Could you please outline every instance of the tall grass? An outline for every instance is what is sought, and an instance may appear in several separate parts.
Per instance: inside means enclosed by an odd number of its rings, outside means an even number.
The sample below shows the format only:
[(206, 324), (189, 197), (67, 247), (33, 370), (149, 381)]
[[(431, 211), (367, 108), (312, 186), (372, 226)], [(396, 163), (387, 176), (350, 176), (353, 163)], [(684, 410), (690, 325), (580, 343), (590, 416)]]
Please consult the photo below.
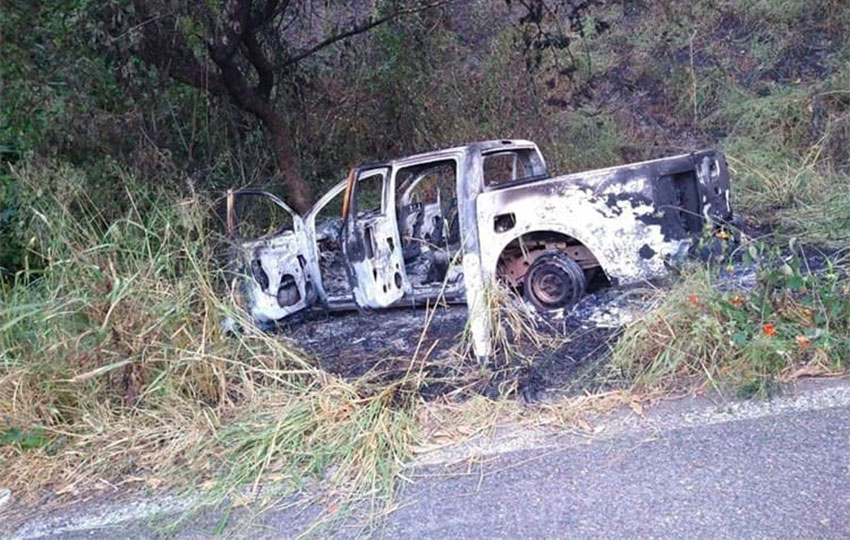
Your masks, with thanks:
[[(283, 338), (256, 332), (227, 292), (231, 277), (220, 270), (209, 220), (211, 201), (197, 193), (184, 198), (134, 185), (131, 178), (121, 179), (126, 188), (114, 207), (126, 209), (124, 215), (106, 220), (86, 195), (85, 174), (70, 167), (29, 163), (15, 172), (29, 196), (28, 267), (0, 291), (0, 465), (4, 485), (24, 501), (47, 494), (74, 494), (121, 484), (182, 487), (208, 485), (221, 497), (271, 476), (291, 488), (334, 465), (330, 479), (339, 491), (385, 493), (407, 452), (414, 432), (409, 413), (416, 391), (397, 392), (399, 385), (376, 389), (330, 376)], [(244, 330), (237, 336), (226, 336), (220, 324), (224, 317), (235, 317)]]
[(846, 161), (848, 157), (847, 145), (850, 140), (850, 117), (847, 113), (850, 96), (847, 86), (850, 80), (844, 72), (811, 87), (782, 89), (766, 96), (755, 96), (741, 93), (740, 88), (726, 89), (728, 100), (707, 120), (708, 125), (729, 130), (729, 136), (720, 143), (728, 154), (733, 176), (735, 205), (739, 212), (766, 225), (776, 228), (778, 232), (829, 248), (840, 248), (850, 243), (850, 175)]

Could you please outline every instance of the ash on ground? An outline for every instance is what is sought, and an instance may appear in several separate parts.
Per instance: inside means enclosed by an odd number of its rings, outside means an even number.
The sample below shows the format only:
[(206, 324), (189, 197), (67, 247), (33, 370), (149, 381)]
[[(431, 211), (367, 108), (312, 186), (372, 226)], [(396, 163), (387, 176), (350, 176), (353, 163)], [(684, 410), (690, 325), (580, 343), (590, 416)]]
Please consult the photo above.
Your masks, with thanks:
[(538, 328), (543, 334), (556, 337), (557, 347), (538, 347), (521, 342), (516, 350), (521, 352), (522, 359), (497, 359), (484, 367), (474, 360), (464, 338), (468, 310), (464, 305), (339, 313), (311, 312), (298, 321), (282, 325), (279, 330), (287, 339), (313, 357), (323, 369), (348, 379), (364, 379), (385, 384), (414, 372), (427, 373), (420, 391), (427, 400), (448, 394), (459, 395), (474, 392), (495, 396), (506, 391), (517, 393), (525, 399), (536, 400), (582, 391), (595, 384), (596, 376), (607, 364), (611, 343), (628, 323), (648, 308), (652, 289), (631, 289), (604, 288), (588, 294), (570, 310), (539, 321)]

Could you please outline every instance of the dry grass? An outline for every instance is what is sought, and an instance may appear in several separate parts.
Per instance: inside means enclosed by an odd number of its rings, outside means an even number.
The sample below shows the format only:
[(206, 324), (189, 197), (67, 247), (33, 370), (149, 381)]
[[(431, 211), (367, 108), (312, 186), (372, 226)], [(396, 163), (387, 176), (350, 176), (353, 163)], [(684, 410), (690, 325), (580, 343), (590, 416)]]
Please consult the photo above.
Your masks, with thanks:
[[(447, 400), (423, 404), (417, 392), (428, 376), (430, 352), (423, 334), (418, 353), (405, 375), (391, 382), (344, 381), (319, 369), (284, 339), (257, 332), (223, 291), (229, 277), (211, 272), (214, 259), (205, 221), (209, 204), (199, 197), (175, 202), (131, 196), (127, 217), (101, 227), (94, 215), (81, 223), (78, 208), (86, 208), (83, 193), (71, 193), (75, 206), (46, 197), (32, 207), (39, 218), (32, 230), (32, 252), (43, 265), (20, 276), (20, 285), (3, 290), (0, 315), (0, 405), (4, 441), (0, 449), (5, 484), (22, 503), (57, 495), (75, 499), (127, 487), (205, 491), (211, 502), (258, 494), (267, 482), (297, 490), (307, 478), (321, 478), (337, 509), (350, 500), (367, 498), (372, 517), (387, 510), (398, 473), (414, 451), (424, 452), (471, 439), (499, 437), (501, 426), (515, 426), (592, 434), (600, 417), (618, 407), (628, 406), (638, 413), (661, 392), (690, 379), (705, 384), (729, 373), (750, 374), (755, 364), (735, 364), (742, 357), (729, 346), (723, 319), (705, 305), (693, 306), (690, 295), (712, 300), (718, 294), (706, 274), (695, 274), (661, 298), (660, 308), (628, 330), (614, 361), (635, 385), (630, 388), (529, 406), (513, 400), (473, 396), (461, 403)], [(490, 291), (495, 345), (508, 366), (533, 362), (533, 352), (560, 347), (566, 338), (549, 328), (508, 290)], [(834, 367), (833, 359), (814, 346), (807, 362), (792, 362), (763, 373), (791, 376), (810, 373), (818, 366)], [(42, 176), (71, 174), (65, 170), (33, 167), (18, 172), (30, 187), (46, 181)], [(245, 330), (238, 336), (225, 336), (218, 322), (233, 316)], [(516, 388), (504, 388), (502, 396), (512, 395)]]
[[(208, 225), (209, 203), (200, 196), (178, 201), (142, 191), (126, 195), (127, 216), (105, 223), (89, 203), (83, 190), (73, 190), (60, 200), (43, 193), (33, 197), (29, 270), (19, 275), (17, 285), (0, 290), (0, 467), (4, 472), (2, 487), (12, 489), (18, 503), (81, 497), (122, 487), (194, 489), (201, 485), (215, 501), (250, 486), (256, 489), (261, 478), (277, 479), (293, 490), (307, 477), (324, 475), (337, 492), (385, 494), (415, 435), (411, 412), (416, 392), (399, 392), (406, 380), (381, 387), (344, 381), (321, 370), (284, 339), (257, 332), (224, 291), (230, 276), (218, 275)], [(56, 179), (81, 174), (68, 168), (27, 166), (17, 172), (20, 182), (35, 194)], [(244, 330), (238, 337), (225, 335), (219, 321), (233, 316)]]
[(728, 156), (734, 174), (745, 179), (736, 188), (735, 195), (744, 210), (768, 224), (778, 226), (780, 232), (823, 247), (836, 249), (844, 247), (850, 242), (850, 175), (832, 170), (823, 163), (823, 139), (812, 147), (799, 162), (787, 163), (780, 159), (770, 166), (760, 166), (757, 160), (753, 161), (733, 155)]
[[(466, 400), (423, 404), (418, 394), (433, 364), (425, 335), (435, 312), (430, 312), (417, 353), (405, 374), (393, 381), (344, 381), (321, 370), (283, 338), (257, 332), (226, 293), (231, 276), (215, 273), (214, 239), (208, 229), (209, 202), (199, 196), (178, 200), (143, 191), (125, 194), (126, 216), (102, 220), (81, 189), (64, 189), (61, 200), (44, 195), (43, 186), (80, 172), (62, 167), (29, 166), (17, 172), (22, 183), (35, 194), (31, 208), (34, 218), (29, 234), (32, 263), (16, 285), (0, 290), (0, 466), (5, 472), (3, 486), (12, 489), (18, 502), (33, 502), (57, 495), (73, 500), (126, 487), (153, 489), (202, 489), (214, 503), (239, 493), (257, 494), (267, 480), (292, 491), (310, 477), (321, 478), (339, 506), (354, 498), (369, 497), (372, 516), (386, 510), (400, 468), (416, 448), (421, 451), (474, 438), (498, 436), (500, 426), (511, 425), (592, 433), (596, 418), (621, 405), (640, 411), (658, 392), (690, 382), (700, 385), (732, 375), (738, 380), (792, 377), (835, 368), (840, 345), (813, 337), (817, 345), (792, 361), (776, 364), (777, 353), (761, 346), (775, 343), (750, 332), (755, 345), (744, 352), (729, 344), (728, 319), (710, 303), (727, 301), (705, 273), (695, 273), (672, 291), (659, 291), (660, 308), (629, 329), (616, 352), (615, 363), (632, 388), (529, 406), (514, 401), (473, 396)], [(568, 338), (551, 329), (509, 290), (495, 287), (488, 294), (499, 366), (481, 366), (450, 398), (466, 394), (478, 377), (499, 377), (499, 371), (532, 363), (536, 353), (561, 347)], [(233, 316), (244, 330), (239, 336), (225, 336), (219, 321)], [(785, 302), (789, 320), (807, 306)], [(501, 394), (508, 397), (517, 391), (508, 375)], [(844, 326), (832, 326), (833, 335), (846, 339)], [(469, 354), (468, 341), (457, 354)], [(691, 294), (707, 302), (693, 304)]]
[(569, 337), (562, 334), (548, 321), (536, 313), (533, 308), (521, 298), (504, 283), (497, 282), (490, 285), (485, 292), (492, 331), (491, 341), (495, 356), (499, 361), (509, 365), (527, 365), (533, 362), (537, 354), (543, 351), (556, 350), (569, 341)]
[(427, 463), (431, 454), (461, 462), (479, 460), (481, 451), (486, 452), (489, 445), (527, 444), (529, 438), (569, 434), (591, 437), (598, 435), (601, 426), (609, 421), (609, 414), (626, 406), (635, 414), (640, 415), (653, 403), (665, 397), (660, 392), (631, 388), (561, 398), (551, 402), (528, 404), (505, 398), (493, 400), (482, 396), (473, 396), (463, 402), (435, 402), (425, 404), (417, 409), (416, 416), (421, 435), (414, 450)]

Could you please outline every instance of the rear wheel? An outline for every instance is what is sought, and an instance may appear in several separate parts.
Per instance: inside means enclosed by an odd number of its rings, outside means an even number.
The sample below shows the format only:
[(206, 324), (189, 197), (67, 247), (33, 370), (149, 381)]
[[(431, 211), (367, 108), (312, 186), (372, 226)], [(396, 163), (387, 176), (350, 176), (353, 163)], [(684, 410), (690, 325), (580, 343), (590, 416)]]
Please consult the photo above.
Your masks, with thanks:
[(525, 274), (523, 292), (524, 298), (539, 311), (552, 311), (570, 307), (580, 299), (586, 290), (587, 282), (582, 268), (572, 259), (562, 252), (552, 250), (538, 256)]

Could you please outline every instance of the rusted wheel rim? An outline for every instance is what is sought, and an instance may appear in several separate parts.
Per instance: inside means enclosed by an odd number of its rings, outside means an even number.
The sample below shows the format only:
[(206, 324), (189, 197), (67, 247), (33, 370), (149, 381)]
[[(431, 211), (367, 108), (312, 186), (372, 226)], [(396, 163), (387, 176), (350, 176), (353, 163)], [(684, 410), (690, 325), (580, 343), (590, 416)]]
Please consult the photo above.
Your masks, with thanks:
[(538, 303), (548, 309), (555, 309), (568, 306), (574, 301), (578, 284), (575, 278), (569, 270), (553, 262), (532, 269), (526, 283), (530, 288), (530, 293)]

